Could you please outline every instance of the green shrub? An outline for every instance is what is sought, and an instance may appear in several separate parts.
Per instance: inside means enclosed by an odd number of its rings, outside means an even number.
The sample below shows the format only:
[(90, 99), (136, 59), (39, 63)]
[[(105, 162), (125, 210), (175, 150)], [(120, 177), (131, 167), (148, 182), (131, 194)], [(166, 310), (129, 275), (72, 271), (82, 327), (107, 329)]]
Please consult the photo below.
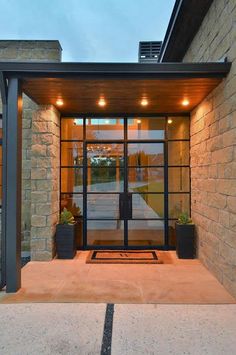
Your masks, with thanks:
[(178, 221), (179, 224), (191, 224), (192, 222), (192, 221), (189, 217), (188, 213), (184, 212), (185, 213), (181, 213), (179, 216)]
[(75, 223), (74, 217), (72, 213), (65, 208), (64, 208), (60, 215), (60, 224), (67, 224), (71, 225)]

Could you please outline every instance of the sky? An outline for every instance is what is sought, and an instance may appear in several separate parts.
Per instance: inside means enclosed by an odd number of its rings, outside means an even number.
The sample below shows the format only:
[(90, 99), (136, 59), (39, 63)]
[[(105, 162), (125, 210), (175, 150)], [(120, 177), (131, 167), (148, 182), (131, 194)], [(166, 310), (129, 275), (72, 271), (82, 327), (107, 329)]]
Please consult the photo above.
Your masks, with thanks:
[(50, 40), (55, 39), (59, 40), (63, 49), (62, 61), (111, 62), (136, 62), (138, 57), (138, 45), (139, 41), (148, 41), (163, 40), (174, 4), (175, 0), (0, 0), (1, 17), (0, 24), (0, 39), (33, 39)]

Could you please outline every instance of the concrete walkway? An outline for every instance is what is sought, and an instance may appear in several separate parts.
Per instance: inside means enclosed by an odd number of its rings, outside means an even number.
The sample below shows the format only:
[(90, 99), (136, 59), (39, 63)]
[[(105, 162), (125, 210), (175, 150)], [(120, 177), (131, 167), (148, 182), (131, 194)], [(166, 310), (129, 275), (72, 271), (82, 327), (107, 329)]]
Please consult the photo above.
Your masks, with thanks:
[(94, 355), (98, 354), (127, 355), (159, 354), (164, 355), (168, 354), (179, 355), (187, 354), (192, 355), (203, 355), (208, 354), (213, 355), (230, 355), (235, 354), (236, 344), (236, 305), (122, 305), (115, 305), (113, 317), (108, 324), (106, 335), (111, 341), (111, 351), (103, 346), (104, 338), (104, 326), (106, 310), (106, 304), (55, 304), (14, 304), (8, 305), (0, 304), (1, 323), (0, 332), (0, 354), (9, 355), (50, 355), (58, 354), (81, 355)]

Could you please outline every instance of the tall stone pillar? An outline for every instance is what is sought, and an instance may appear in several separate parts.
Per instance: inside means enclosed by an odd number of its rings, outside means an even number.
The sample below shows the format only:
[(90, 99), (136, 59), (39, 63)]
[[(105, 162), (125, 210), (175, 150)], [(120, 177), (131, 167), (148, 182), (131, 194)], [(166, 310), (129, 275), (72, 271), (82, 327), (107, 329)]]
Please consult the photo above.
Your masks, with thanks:
[(60, 165), (60, 113), (52, 106), (41, 106), (33, 113), (32, 122), (32, 135), (31, 158), (31, 259), (44, 261), (51, 260), (55, 254), (54, 249), (54, 241), (55, 229), (59, 214), (59, 187)]

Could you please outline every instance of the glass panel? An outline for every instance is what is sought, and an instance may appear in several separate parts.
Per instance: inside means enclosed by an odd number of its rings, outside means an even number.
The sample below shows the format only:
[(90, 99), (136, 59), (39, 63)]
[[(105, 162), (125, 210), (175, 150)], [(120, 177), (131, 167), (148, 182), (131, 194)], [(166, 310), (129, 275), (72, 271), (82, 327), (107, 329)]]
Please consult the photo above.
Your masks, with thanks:
[(61, 142), (61, 164), (62, 166), (66, 166), (83, 165), (83, 144), (79, 142)]
[(164, 190), (164, 169), (162, 168), (129, 168), (128, 173), (128, 187), (129, 191), (134, 192), (163, 192)]
[(88, 220), (87, 223), (87, 241), (88, 245), (93, 245), (100, 246), (98, 245), (118, 246), (122, 246), (124, 243), (124, 225), (123, 221), (117, 220), (110, 221), (92, 220), (94, 221)]
[(88, 194), (87, 197), (87, 217), (97, 219), (101, 218), (114, 219), (120, 218), (119, 211), (119, 194), (115, 195), (116, 194)]
[(119, 167), (110, 168), (106, 168), (100, 167), (102, 168), (88, 168), (87, 171), (87, 187), (88, 191), (103, 192), (122, 192), (124, 189), (124, 169), (120, 169)]
[(189, 214), (190, 195), (188, 194), (169, 194), (168, 198), (169, 200), (169, 218), (178, 218), (181, 213), (186, 212)]
[(129, 237), (128, 244), (131, 246), (143, 246), (160, 245), (164, 245), (164, 221), (152, 220), (145, 220), (141, 221), (133, 220), (132, 221), (128, 221), (128, 233)]
[(169, 245), (172, 247), (176, 247), (176, 240), (175, 225), (176, 221), (170, 221), (169, 219), (168, 224), (168, 229)]
[(63, 118), (61, 121), (61, 139), (64, 140), (82, 140), (83, 138), (83, 119), (81, 118)]
[(164, 139), (165, 135), (165, 119), (163, 118), (157, 117), (149, 118), (145, 118), (141, 117), (143, 118), (129, 119), (128, 120), (128, 139), (132, 140), (133, 139), (147, 139), (147, 140), (151, 139), (155, 140), (156, 139)]
[(86, 139), (91, 140), (109, 140), (124, 139), (124, 120), (121, 118), (90, 118), (86, 119)]
[(83, 169), (81, 168), (61, 168), (61, 192), (82, 192), (83, 190)]
[(177, 167), (173, 168), (169, 168), (168, 171), (168, 184), (169, 192), (189, 192), (190, 179), (189, 176), (189, 168)]
[(102, 144), (88, 144), (87, 147), (87, 155), (88, 165), (94, 167), (108, 167), (123, 166), (124, 164), (124, 145), (122, 144), (109, 143), (106, 143)]
[(61, 194), (61, 209), (62, 211), (64, 207), (71, 211), (74, 216), (77, 216), (79, 211), (78, 209), (80, 209), (82, 216), (83, 214), (83, 195), (81, 194)]
[(129, 143), (128, 146), (128, 162), (129, 166), (147, 166), (164, 165), (164, 144), (162, 143)]
[(168, 164), (171, 165), (189, 165), (189, 150), (190, 152), (189, 142), (183, 141), (179, 141), (177, 142), (168, 142)]
[(132, 194), (132, 213), (133, 211), (132, 217), (135, 218), (142, 218), (146, 219), (155, 218), (163, 218), (164, 216), (164, 195), (162, 194), (151, 194), (142, 193), (138, 194)]
[(189, 118), (187, 117), (168, 117), (169, 120), (172, 120), (171, 124), (168, 124), (168, 139), (189, 139)]

